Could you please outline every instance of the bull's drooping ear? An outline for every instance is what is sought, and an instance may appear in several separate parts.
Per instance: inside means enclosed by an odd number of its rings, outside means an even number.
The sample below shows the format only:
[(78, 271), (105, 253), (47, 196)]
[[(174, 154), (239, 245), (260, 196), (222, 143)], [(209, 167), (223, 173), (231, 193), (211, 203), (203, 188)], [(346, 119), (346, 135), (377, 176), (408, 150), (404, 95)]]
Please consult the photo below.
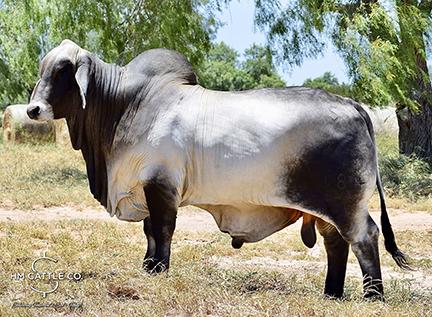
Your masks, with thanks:
[(75, 78), (77, 83), (79, 87), (81, 100), (82, 104), (82, 108), (85, 109), (86, 105), (86, 99), (89, 80), (90, 70), (90, 63), (87, 58), (85, 58), (80, 61), (79, 61), (77, 70), (75, 74)]

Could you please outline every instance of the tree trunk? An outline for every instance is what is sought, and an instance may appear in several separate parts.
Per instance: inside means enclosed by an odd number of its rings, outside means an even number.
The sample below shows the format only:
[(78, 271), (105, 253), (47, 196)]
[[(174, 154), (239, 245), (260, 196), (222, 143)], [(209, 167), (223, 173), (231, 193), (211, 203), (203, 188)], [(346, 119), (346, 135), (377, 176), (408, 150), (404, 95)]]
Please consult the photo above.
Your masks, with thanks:
[[(400, 153), (408, 155), (414, 154), (423, 159), (432, 162), (432, 87), (426, 57), (426, 47), (425, 38), (427, 30), (414, 30), (410, 25), (411, 21), (407, 18), (407, 15), (399, 15), (399, 22), (401, 38), (399, 60), (413, 60), (414, 62), (416, 71), (414, 76), (407, 76), (405, 80), (408, 84), (410, 91), (410, 98), (418, 103), (419, 107), (418, 111), (414, 111), (407, 107), (398, 107), (397, 113), (399, 128), (399, 147)], [(416, 7), (419, 9), (424, 9), (423, 13), (427, 16), (429, 8), (421, 8), (416, 0), (403, 0), (399, 5), (402, 11), (403, 6), (412, 7)]]
[(421, 158), (432, 162), (432, 106), (426, 102), (424, 102), (419, 112), (414, 112), (406, 108), (397, 111), (397, 115), (399, 127), (399, 145), (400, 153), (408, 155), (414, 154)]

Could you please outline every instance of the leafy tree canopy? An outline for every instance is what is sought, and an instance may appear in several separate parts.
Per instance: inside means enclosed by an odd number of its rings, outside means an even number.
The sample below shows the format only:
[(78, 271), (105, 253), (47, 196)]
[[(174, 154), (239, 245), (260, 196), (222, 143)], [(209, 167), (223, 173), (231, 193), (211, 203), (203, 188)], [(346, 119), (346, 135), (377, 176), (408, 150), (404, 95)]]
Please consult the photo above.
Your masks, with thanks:
[(329, 0), (320, 1), (308, 0), (291, 0), (284, 5), (278, 0), (256, 0), (256, 21), (259, 27), (267, 33), (270, 46), (279, 59), (290, 65), (300, 65), (304, 59), (319, 56), (330, 38), (348, 66), (350, 76), (353, 80), (353, 90), (368, 103), (381, 106), (396, 103), (400, 107), (418, 108), (423, 99), (431, 97), (430, 80), (427, 65), (418, 65), (426, 62), (426, 47), (431, 45), (432, 17), (431, 19), (432, 0), (406, 0), (388, 1), (369, 0), (357, 1)]
[(358, 99), (353, 93), (350, 85), (343, 83), (339, 85), (338, 79), (330, 72), (326, 72), (321, 76), (317, 77), (313, 79), (306, 79), (303, 84), (306, 87), (323, 89), (332, 93), (347, 97), (353, 98), (354, 99)]
[(105, 0), (101, 1), (81, 0), (52, 0), (48, 1), (38, 0), (25, 0), (21, 1), (4, 0), (0, 2), (0, 103), (25, 101), (37, 78), (39, 59), (65, 38), (69, 38), (107, 61), (122, 64), (129, 61), (145, 49), (160, 47), (172, 48), (184, 54), (195, 65), (199, 64), (211, 45), (211, 38), (218, 25), (212, 13), (216, 8), (207, 0), (180, 1), (170, 0), (163, 1), (155, 0)]
[(266, 48), (255, 44), (244, 51), (244, 62), (239, 61), (239, 54), (234, 50), (222, 42), (213, 46), (204, 62), (199, 69), (199, 81), (206, 88), (218, 90), (243, 90), (264, 87), (284, 87), (285, 83), (278, 74), (273, 63), (271, 52)]
[(335, 86), (339, 85), (338, 79), (330, 72), (325, 72), (323, 75), (312, 79), (309, 78), (305, 80), (304, 85), (313, 88), (322, 88)]

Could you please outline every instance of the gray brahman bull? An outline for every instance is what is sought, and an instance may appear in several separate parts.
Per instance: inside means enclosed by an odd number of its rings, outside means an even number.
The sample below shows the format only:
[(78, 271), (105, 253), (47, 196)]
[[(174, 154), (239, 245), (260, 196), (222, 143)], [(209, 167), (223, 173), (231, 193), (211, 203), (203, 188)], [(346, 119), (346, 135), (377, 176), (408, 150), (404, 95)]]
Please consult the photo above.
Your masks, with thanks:
[(328, 258), (328, 269), (325, 287), (325, 295), (342, 297), (349, 244), (359, 261), (365, 280), (365, 296), (383, 295), (378, 248), (379, 229), (368, 213), (368, 201), (377, 185), (381, 200), (381, 219), (386, 248), (400, 267), (407, 267), (406, 259), (397, 247), (386, 210), (378, 170), (372, 125), (366, 112), (355, 102), (322, 91), (300, 87), (281, 89), (263, 89), (238, 92), (220, 92), (205, 89), (199, 85), (191, 66), (181, 54), (167, 49), (155, 49), (144, 52), (123, 67), (106, 63), (67, 39), (45, 56), (40, 65), (40, 79), (35, 86), (27, 112), (32, 119), (39, 120), (66, 118), (73, 147), (81, 151), (85, 160), (91, 192), (110, 214), (127, 221), (143, 221), (148, 244), (143, 266), (150, 272), (161, 272), (169, 267), (171, 239), (175, 228), (177, 210), (179, 206), (194, 205), (211, 212), (221, 231), (231, 234), (233, 247), (238, 248), (245, 242), (258, 241), (291, 224), (303, 216), (302, 239), (309, 248), (316, 244), (315, 223), (323, 237)]

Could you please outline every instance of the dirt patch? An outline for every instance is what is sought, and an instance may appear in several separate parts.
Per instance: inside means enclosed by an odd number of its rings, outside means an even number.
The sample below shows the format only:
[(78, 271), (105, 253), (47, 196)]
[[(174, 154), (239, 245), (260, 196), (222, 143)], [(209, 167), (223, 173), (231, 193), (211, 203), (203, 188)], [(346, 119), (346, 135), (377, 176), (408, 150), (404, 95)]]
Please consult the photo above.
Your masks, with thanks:
[[(389, 209), (389, 216), (392, 227), (397, 230), (428, 230), (432, 229), (432, 214), (424, 212), (407, 212), (403, 210), (397, 209)], [(371, 215), (375, 222), (379, 225), (381, 212), (371, 212)]]
[[(88, 208), (80, 210), (69, 206), (63, 206), (59, 207), (42, 208), (29, 211), (25, 211), (13, 209), (8, 209), (0, 208), (0, 221), (50, 221), (80, 219), (85, 220), (90, 220), (113, 221), (120, 223), (127, 223), (110, 216), (103, 208)], [(184, 207), (179, 210), (177, 221), (177, 228), (186, 231), (192, 231), (213, 232), (219, 230), (212, 216), (208, 213), (198, 208), (192, 207)], [(402, 210), (394, 209), (389, 209), (389, 215), (392, 226), (395, 230), (427, 230), (432, 228), (432, 214), (424, 212), (406, 212)], [(380, 212), (374, 211), (370, 214), (377, 224), (379, 224)], [(296, 230), (300, 229), (301, 221), (296, 221), (298, 222), (287, 228)]]
[(123, 285), (119, 285), (111, 284), (109, 285), (108, 286), (108, 295), (111, 297), (115, 299), (122, 300), (129, 300), (127, 299), (137, 300), (140, 298), (137, 291), (133, 288), (128, 286)]
[(68, 220), (77, 219), (102, 220), (109, 221), (115, 219), (110, 217), (108, 213), (101, 208), (90, 208), (79, 210), (69, 206), (60, 206), (62, 207), (39, 208), (29, 211), (25, 211), (14, 209), (8, 209), (0, 208), (0, 221), (48, 221)]

